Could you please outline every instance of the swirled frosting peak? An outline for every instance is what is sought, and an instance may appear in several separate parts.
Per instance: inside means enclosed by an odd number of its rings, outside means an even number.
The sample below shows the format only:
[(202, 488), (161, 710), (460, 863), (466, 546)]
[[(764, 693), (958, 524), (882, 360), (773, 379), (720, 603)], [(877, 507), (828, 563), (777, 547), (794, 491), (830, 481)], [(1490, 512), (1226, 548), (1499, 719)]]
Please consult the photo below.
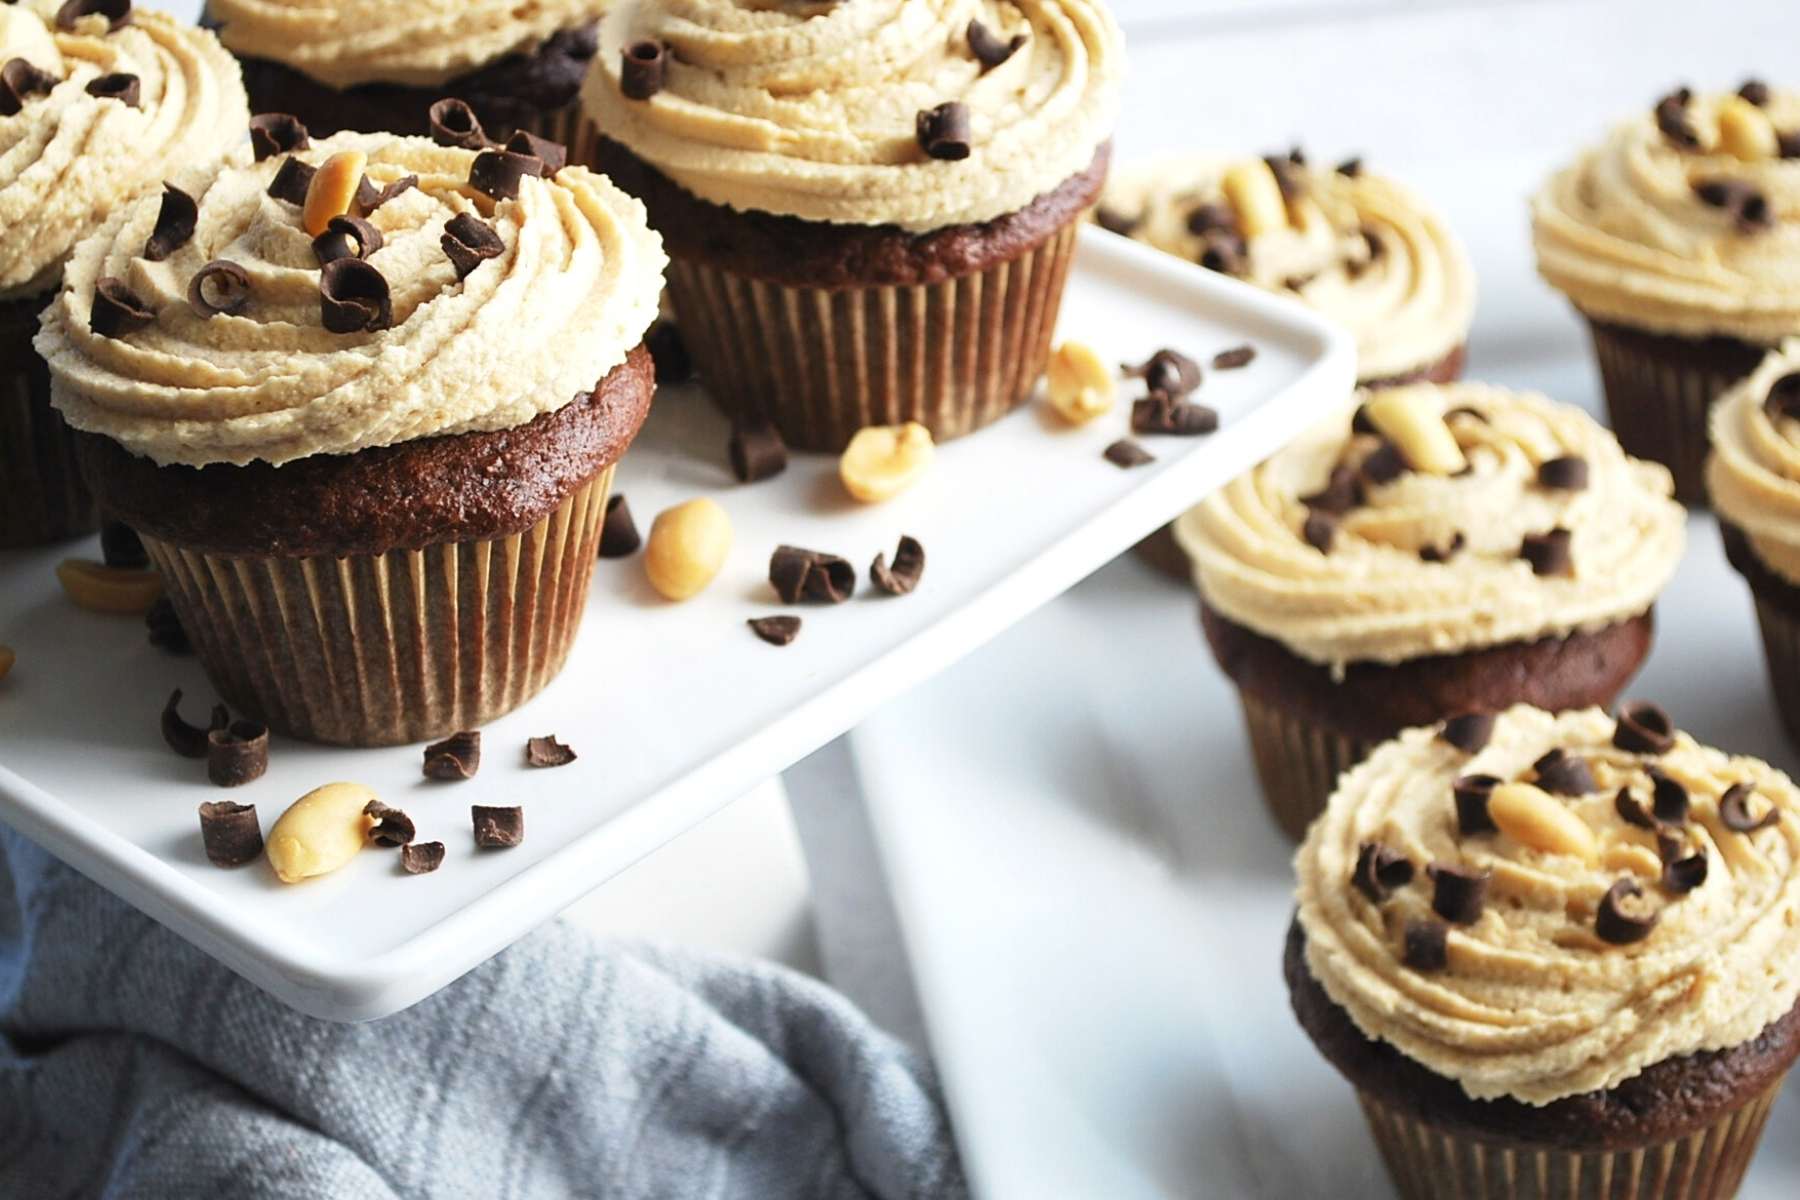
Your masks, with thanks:
[(180, 168), (214, 159), (241, 138), (249, 114), (237, 64), (210, 33), (180, 24), (166, 14), (136, 9), (130, 22), (110, 32), (105, 17), (85, 17), (66, 29), (56, 25), (56, 0), (28, 0), (0, 8), (0, 65), (19, 57), (47, 76), (45, 91), (31, 90), (9, 116), (0, 111), (0, 299), (49, 290), (66, 254), (117, 206), (156, 186)]
[[(638, 344), (656, 315), (666, 259), (639, 203), (581, 166), (519, 180), (515, 195), (499, 199), (469, 183), (476, 153), (388, 135), (344, 134), (253, 163), (247, 147), (221, 166), (174, 179), (197, 203), (194, 233), (158, 262), (145, 254), (163, 209), (154, 197), (122, 211), (72, 256), (61, 295), (47, 312), (36, 344), (53, 372), (53, 401), (74, 427), (104, 435), (161, 464), (281, 463), (313, 454), (341, 454), (438, 435), (516, 427), (587, 393)], [(342, 333), (327, 325), (320, 255), (295, 203), (269, 194), (276, 180), (344, 152), (366, 154), (365, 184), (394, 193), (365, 216), (376, 236), (357, 236), (364, 260), (348, 275), (355, 295), (366, 298), (378, 280), (392, 314)], [(216, 259), (242, 271), (241, 305), (220, 313), (190, 298), (194, 277)], [(118, 325), (116, 307), (95, 296), (108, 279), (151, 318)], [(452, 255), (447, 237), (480, 250)]]
[(1790, 582), (1800, 587), (1800, 339), (1791, 339), (1767, 356), (1755, 372), (1729, 390), (1714, 406), (1710, 420), (1712, 454), (1707, 467), (1708, 489), (1716, 512), (1724, 520), (1743, 530), (1758, 558)]
[(1800, 156), (1800, 94), (1745, 85), (1744, 93), (1691, 94), (1684, 88), (1618, 125), (1602, 143), (1550, 178), (1533, 202), (1533, 233), (1540, 273), (1587, 315), (1661, 333), (1695, 337), (1721, 335), (1770, 344), (1800, 332)]
[[(1468, 754), (1431, 728), (1409, 729), (1348, 772), (1296, 855), (1298, 910), (1309, 972), (1362, 1031), (1481, 1099), (1507, 1097), (1536, 1106), (1615, 1085), (1666, 1059), (1741, 1045), (1791, 1010), (1800, 996), (1800, 793), (1785, 775), (1759, 761), (1704, 747), (1682, 732), (1654, 742), (1621, 734), (1616, 721), (1596, 708), (1556, 716), (1523, 705), (1500, 714), (1485, 745)], [(1486, 802), (1465, 799), (1476, 776), (1493, 794)]]
[(1177, 523), (1177, 536), (1194, 561), (1196, 582), (1207, 602), (1225, 617), (1281, 642), (1294, 654), (1338, 669), (1354, 661), (1394, 662), (1600, 628), (1645, 613), (1675, 571), (1684, 546), (1685, 520), (1666, 468), (1627, 457), (1613, 436), (1580, 410), (1536, 395), (1476, 384), (1416, 385), (1373, 395), (1402, 398), (1461, 453), (1452, 474), (1412, 468), (1393, 442), (1348, 408), (1192, 509)]
[(1349, 162), (1338, 170), (1277, 158), (1281, 182), (1265, 181), (1292, 194), (1274, 199), (1274, 221), (1246, 223), (1223, 186), (1229, 171), (1256, 167), (1256, 160), (1186, 154), (1146, 163), (1113, 174), (1099, 210), (1101, 223), (1173, 255), (1231, 273), (1267, 290), (1293, 296), (1352, 331), (1358, 341), (1360, 378), (1369, 381), (1400, 378), (1435, 365), (1462, 346), (1471, 325), (1476, 295), (1474, 273), (1463, 246), (1436, 212), (1402, 186)]
[[(600, 49), (582, 94), (598, 128), (704, 201), (840, 225), (895, 225), (917, 231), (985, 221), (1019, 210), (1087, 168), (1111, 132), (1118, 106), (1123, 38), (1102, 0), (859, 0), (853, 3), (768, 4), (757, 0), (620, 0), (602, 21)], [(950, 103), (965, 105), (970, 118), (969, 154), (957, 162), (928, 156), (920, 144), (919, 115)], [(621, 88), (623, 53), (644, 40), (667, 47), (663, 88), (644, 100), (627, 99)], [(970, 47), (973, 21), (1004, 45), (1024, 40), (997, 65), (987, 66)]]

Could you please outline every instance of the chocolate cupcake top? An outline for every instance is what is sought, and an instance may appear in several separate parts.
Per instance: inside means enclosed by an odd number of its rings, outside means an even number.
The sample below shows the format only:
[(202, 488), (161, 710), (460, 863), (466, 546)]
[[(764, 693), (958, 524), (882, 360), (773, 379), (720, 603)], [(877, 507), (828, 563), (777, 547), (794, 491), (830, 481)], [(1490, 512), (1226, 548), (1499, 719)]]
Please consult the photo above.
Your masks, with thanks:
[(1712, 453), (1707, 466), (1707, 484), (1715, 511), (1723, 519), (1743, 530), (1760, 560), (1786, 580), (1800, 587), (1800, 339), (1791, 339), (1767, 356), (1753, 373), (1726, 392), (1713, 407), (1710, 418)]
[(1263, 160), (1188, 155), (1149, 163), (1113, 175), (1095, 219), (1102, 224), (1166, 252), (1246, 280), (1271, 291), (1292, 295), (1354, 332), (1359, 346), (1359, 373), (1363, 379), (1397, 378), (1433, 365), (1455, 351), (1467, 338), (1475, 302), (1475, 277), (1465, 249), (1438, 214), (1402, 186), (1364, 170), (1359, 162), (1315, 168), (1299, 152)]
[(1612, 1086), (1663, 1060), (1745, 1043), (1792, 1009), (1800, 995), (1800, 794), (1786, 776), (1763, 763), (1699, 745), (1651, 705), (1628, 705), (1618, 720), (1594, 708), (1557, 716), (1522, 705), (1501, 714), (1477, 742), (1433, 728), (1409, 729), (1348, 772), (1296, 855), (1299, 910), (1310, 973), (1369, 1039), (1383, 1041), (1478, 1099), (1504, 1097), (1535, 1105)]
[(600, 48), (582, 92), (587, 109), (600, 129), (699, 198), (732, 208), (851, 225), (895, 225), (916, 232), (985, 221), (1019, 210), (1089, 167), (1117, 117), (1123, 38), (1102, 0), (880, 0), (874, 3), (762, 3), (757, 0), (619, 0), (602, 21)]
[(213, 159), (242, 137), (248, 108), (237, 64), (212, 35), (153, 11), (131, 11), (115, 28), (105, 15), (57, 17), (64, 5), (52, 0), (27, 0), (0, 8), (0, 238), (0, 300), (49, 291), (70, 249), (120, 204), (152, 188), (178, 169)]
[(1340, 670), (1351, 661), (1392, 662), (1597, 629), (1646, 612), (1674, 572), (1684, 547), (1685, 519), (1666, 468), (1627, 457), (1613, 436), (1580, 410), (1539, 396), (1476, 384), (1418, 385), (1360, 394), (1364, 403), (1329, 420), (1185, 514), (1176, 527), (1206, 601), (1226, 618), (1282, 643), (1296, 655)]
[(1724, 335), (1767, 344), (1800, 332), (1800, 142), (1800, 93), (1775, 91), (1752, 82), (1737, 93), (1698, 95), (1681, 88), (1617, 126), (1602, 144), (1550, 179), (1533, 203), (1534, 237), (1540, 273), (1587, 315), (1660, 333), (1688, 336)]
[(340, 89), (367, 83), (389, 83), (425, 87), (438, 86), (510, 54), (527, 52), (553, 34), (590, 25), (605, 7), (604, 0), (535, 0), (527, 5), (508, 0), (313, 0), (208, 0), (208, 12), (221, 23), (220, 38), (236, 54), (279, 62), (321, 82)]
[(516, 428), (587, 393), (638, 344), (656, 316), (666, 258), (640, 204), (583, 167), (558, 167), (562, 148), (515, 138), (522, 151), (474, 151), (389, 135), (342, 134), (315, 144), (291, 118), (258, 118), (253, 144), (219, 166), (179, 174), (162, 196), (125, 208), (76, 250), (35, 344), (52, 369), (53, 400), (74, 427), (106, 436), (159, 464), (282, 463), (310, 455), (342, 454), (439, 435)]

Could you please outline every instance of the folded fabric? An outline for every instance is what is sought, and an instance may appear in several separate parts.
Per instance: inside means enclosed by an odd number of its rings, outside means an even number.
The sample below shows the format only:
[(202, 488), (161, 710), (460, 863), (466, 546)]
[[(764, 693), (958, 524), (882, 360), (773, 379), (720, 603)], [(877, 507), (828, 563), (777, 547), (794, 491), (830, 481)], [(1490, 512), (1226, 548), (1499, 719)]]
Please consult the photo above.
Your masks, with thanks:
[(930, 1069), (826, 987), (774, 966), (712, 958), (648, 945), (601, 943), (558, 921), (412, 1009), (379, 1022), (340, 1026), (291, 1011), (17, 835), (0, 828), (0, 1197), (272, 1198), (702, 1198), (964, 1197), (967, 1191)]

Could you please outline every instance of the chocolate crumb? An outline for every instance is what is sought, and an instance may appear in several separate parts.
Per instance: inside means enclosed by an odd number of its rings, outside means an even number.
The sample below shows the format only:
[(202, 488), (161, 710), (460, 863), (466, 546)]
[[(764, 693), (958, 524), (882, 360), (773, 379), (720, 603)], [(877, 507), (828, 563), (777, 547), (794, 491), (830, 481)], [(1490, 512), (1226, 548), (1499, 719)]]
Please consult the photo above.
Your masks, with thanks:
[(270, 112), (252, 116), (249, 122), (249, 133), (255, 161), (259, 162), (279, 154), (289, 154), (308, 149), (311, 145), (309, 131), (297, 117), (287, 113)]
[(1450, 717), (1444, 722), (1439, 735), (1444, 741), (1466, 754), (1473, 755), (1485, 748), (1491, 740), (1497, 721), (1495, 714), (1483, 712), (1471, 712)]
[(1436, 972), (1448, 967), (1448, 926), (1440, 920), (1430, 919), (1408, 920), (1404, 928), (1402, 962), (1408, 967), (1421, 972)]
[(247, 272), (239, 265), (223, 259), (214, 259), (201, 267), (190, 280), (187, 296), (190, 307), (204, 319), (219, 315), (236, 315), (247, 306), (250, 297), (251, 281)]
[(466, 101), (451, 96), (435, 101), (428, 110), (429, 134), (436, 145), (477, 151), (486, 149), (492, 144), (473, 109)]
[(925, 553), (921, 543), (914, 537), (902, 535), (899, 540), (891, 567), (884, 552), (877, 555), (872, 564), (870, 573), (872, 581), (878, 590), (893, 596), (904, 596), (913, 592), (921, 580), (925, 565)]
[(1537, 785), (1545, 791), (1554, 794), (1577, 797), (1592, 793), (1597, 787), (1590, 767), (1585, 759), (1559, 748), (1544, 754), (1533, 764)]
[(849, 562), (839, 556), (784, 545), (777, 548), (771, 556), (768, 579), (777, 594), (785, 604), (803, 603), (840, 604), (853, 597), (856, 586), (856, 572)]
[(620, 89), (625, 98), (637, 101), (647, 101), (664, 87), (668, 54), (663, 43), (651, 40), (640, 40), (622, 50)]
[(1410, 883), (1415, 876), (1416, 866), (1402, 854), (1378, 842), (1366, 842), (1359, 846), (1358, 858), (1352, 873), (1352, 885), (1373, 903), (1380, 904), (1386, 901), (1393, 891)]
[(734, 422), (728, 446), (728, 455), (734, 475), (742, 483), (759, 482), (779, 475), (786, 470), (788, 463), (787, 449), (778, 430), (770, 423), (759, 421), (754, 423)]
[(265, 193), (272, 198), (298, 206), (303, 206), (317, 169), (297, 158), (290, 157), (285, 159), (273, 178)]
[(966, 105), (957, 101), (950, 101), (931, 109), (919, 112), (916, 119), (916, 139), (929, 158), (945, 161), (959, 161), (967, 159), (972, 151), (972, 128), (970, 111)]
[(607, 499), (598, 553), (600, 558), (613, 559), (626, 557), (636, 552), (642, 546), (642, 538), (623, 494), (614, 494)]
[(226, 801), (202, 802), (198, 807), (203, 846), (207, 859), (215, 866), (223, 868), (237, 867), (252, 861), (262, 853), (264, 843), (254, 805), (247, 805)]
[(1542, 577), (1570, 575), (1572, 571), (1571, 536), (1569, 529), (1557, 528), (1544, 533), (1527, 535), (1521, 544), (1520, 557), (1529, 563), (1535, 575)]
[(471, 806), (474, 837), (477, 848), (511, 848), (523, 843), (524, 825), (522, 807)]
[(1718, 810), (1722, 823), (1731, 831), (1742, 834), (1750, 834), (1779, 824), (1781, 817), (1780, 810), (1773, 805), (1761, 818), (1752, 818), (1748, 803), (1754, 789), (1750, 783), (1739, 782), (1730, 786), (1719, 801)]
[(554, 735), (529, 738), (526, 750), (526, 764), (534, 768), (549, 768), (560, 767), (576, 761), (578, 756), (571, 748), (559, 742)]
[(90, 331), (105, 337), (119, 338), (147, 327), (156, 321), (156, 313), (121, 280), (115, 277), (105, 277), (97, 281), (90, 317)]
[(400, 847), (411, 843), (416, 835), (416, 828), (411, 818), (401, 810), (389, 806), (378, 800), (371, 800), (365, 807), (363, 814), (375, 820), (368, 832), (369, 840), (383, 847)]
[(1217, 370), (1232, 370), (1246, 367), (1255, 360), (1257, 352), (1253, 345), (1243, 344), (1219, 352), (1212, 358), (1212, 367)]
[(797, 639), (802, 627), (802, 618), (786, 614), (766, 617), (749, 619), (747, 623), (752, 632), (759, 638), (765, 642), (778, 647), (785, 647)]
[(444, 740), (428, 745), (424, 750), (423, 773), (426, 778), (446, 782), (464, 781), (473, 778), (478, 772), (481, 759), (481, 734), (479, 730), (456, 732)]
[(1426, 870), (1434, 885), (1433, 911), (1452, 924), (1470, 925), (1478, 920), (1485, 905), (1491, 876), (1491, 871), (1476, 871), (1450, 864), (1433, 863)]
[(415, 842), (401, 848), (400, 865), (405, 874), (418, 875), (431, 873), (440, 868), (447, 852), (444, 843), (437, 841), (421, 843)]
[(1579, 491), (1587, 488), (1589, 480), (1589, 469), (1586, 460), (1577, 456), (1563, 456), (1542, 462), (1537, 473), (1539, 486), (1555, 490)]
[(157, 221), (143, 248), (143, 257), (151, 261), (163, 261), (192, 238), (196, 230), (198, 212), (196, 200), (184, 190), (166, 182)]
[(224, 729), (213, 729), (208, 733), (206, 754), (208, 779), (216, 786), (229, 788), (245, 785), (261, 777), (267, 770), (269, 755), (269, 730), (265, 725), (249, 720), (236, 720)]
[(1615, 945), (1627, 945), (1643, 940), (1652, 932), (1657, 921), (1656, 913), (1636, 915), (1626, 911), (1624, 901), (1643, 897), (1643, 888), (1631, 878), (1622, 878), (1614, 883), (1608, 890), (1600, 905), (1596, 916), (1595, 931), (1602, 941)]
[(1155, 461), (1155, 457), (1136, 442), (1130, 439), (1121, 439), (1110, 444), (1103, 453), (1103, 457), (1109, 462), (1123, 469), (1129, 469), (1149, 464)]
[(1457, 815), (1459, 832), (1464, 836), (1498, 833), (1498, 827), (1489, 815), (1489, 805), (1493, 792), (1503, 781), (1493, 775), (1471, 775), (1459, 777), (1453, 782), (1452, 789)]
[(1673, 748), (1675, 728), (1668, 713), (1653, 703), (1642, 701), (1631, 701), (1620, 707), (1612, 743), (1615, 747), (1634, 753), (1661, 755)]

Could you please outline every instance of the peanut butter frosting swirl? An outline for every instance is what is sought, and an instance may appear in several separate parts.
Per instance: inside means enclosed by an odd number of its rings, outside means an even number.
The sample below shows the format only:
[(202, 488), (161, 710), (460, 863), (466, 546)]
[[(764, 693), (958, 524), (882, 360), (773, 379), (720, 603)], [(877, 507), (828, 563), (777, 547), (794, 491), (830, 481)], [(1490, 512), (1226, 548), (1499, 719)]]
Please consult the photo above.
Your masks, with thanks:
[[(237, 64), (210, 33), (182, 25), (161, 12), (135, 10), (129, 23), (110, 33), (104, 16), (85, 17), (68, 30), (55, 26), (56, 0), (28, 0), (0, 8), (0, 65), (17, 57), (55, 79), (47, 93), (28, 95), (13, 115), (0, 115), (0, 299), (46, 292), (76, 241), (94, 231), (115, 207), (157, 186), (181, 166), (212, 160), (244, 136), (247, 104)], [(93, 95), (87, 88), (105, 76), (129, 75), (136, 79), (136, 103)]]
[(1752, 374), (1729, 390), (1714, 406), (1710, 419), (1712, 454), (1707, 465), (1707, 481), (1714, 508), (1720, 517), (1743, 530), (1758, 558), (1791, 583), (1800, 586), (1800, 418), (1800, 339), (1791, 339), (1767, 357)]
[[(1662, 118), (1646, 107), (1546, 183), (1533, 202), (1533, 234), (1540, 273), (1588, 316), (1661, 333), (1694, 337), (1723, 335), (1771, 345), (1800, 331), (1800, 160), (1786, 157), (1785, 136), (1800, 130), (1800, 94), (1776, 90), (1758, 107), (1731, 93), (1671, 98)], [(1704, 198), (1701, 185), (1711, 182), (1761, 197), (1758, 219), (1746, 224), (1730, 194)]]
[[(1293, 296), (1354, 333), (1359, 348), (1359, 377), (1368, 381), (1398, 378), (1437, 364), (1465, 343), (1472, 321), (1476, 295), (1474, 271), (1462, 244), (1438, 213), (1400, 184), (1362, 169), (1351, 173), (1299, 164), (1283, 164), (1283, 173), (1297, 188), (1277, 223), (1244, 236), (1242, 260), (1225, 266), (1231, 273), (1269, 291)], [(1233, 216), (1222, 182), (1227, 171), (1245, 161), (1221, 156), (1181, 155), (1141, 164), (1113, 176), (1100, 211), (1131, 237), (1188, 261), (1203, 262), (1214, 231), (1195, 215), (1210, 206)], [(1231, 228), (1242, 237), (1241, 219)]]
[[(1387, 663), (1593, 630), (1646, 612), (1672, 575), (1682, 554), (1686, 522), (1665, 467), (1626, 457), (1613, 436), (1580, 410), (1538, 395), (1468, 384), (1416, 385), (1361, 396), (1394, 397), (1415, 405), (1467, 464), (1455, 473), (1408, 469), (1381, 436), (1357, 431), (1349, 407), (1182, 516), (1175, 532), (1194, 562), (1196, 584), (1210, 606), (1231, 620), (1278, 641), (1295, 654), (1339, 671), (1355, 660)], [(1563, 562), (1532, 560), (1539, 545), (1568, 551)], [(1568, 486), (1558, 470), (1580, 472), (1581, 486)]]
[[(523, 177), (516, 197), (496, 200), (468, 184), (475, 152), (389, 135), (341, 134), (293, 155), (316, 166), (342, 150), (367, 154), (366, 180), (378, 188), (418, 178), (368, 215), (382, 242), (365, 260), (387, 282), (392, 324), (371, 332), (331, 332), (322, 319), (320, 263), (296, 205), (267, 194), (287, 154), (252, 163), (247, 147), (221, 166), (176, 178), (198, 203), (195, 234), (166, 259), (151, 262), (143, 252), (161, 211), (154, 197), (126, 209), (77, 249), (66, 272), (66, 287), (46, 314), (36, 345), (52, 370), (53, 401), (73, 426), (109, 437), (160, 464), (281, 463), (313, 454), (341, 454), (433, 436), (516, 427), (589, 391), (643, 339), (657, 312), (666, 258), (640, 204), (583, 167), (565, 167), (550, 178)], [(245, 272), (248, 296), (240, 312), (209, 314), (189, 303), (190, 283), (205, 264), (221, 258)], [(108, 337), (92, 328), (97, 283), (119, 279), (156, 316), (148, 327)], [(465, 213), (490, 226), (500, 247), (461, 279), (444, 246), (447, 224)]]
[(596, 19), (605, 6), (603, 0), (535, 0), (525, 5), (508, 0), (242, 0), (209, 0), (209, 13), (221, 23), (220, 38), (239, 55), (277, 61), (331, 87), (342, 89), (361, 84), (388, 83), (425, 87), (443, 84), (513, 53), (526, 53), (558, 31), (583, 27)]
[[(1347, 774), (1296, 855), (1298, 913), (1311, 975), (1362, 1031), (1481, 1099), (1508, 1097), (1534, 1106), (1613, 1086), (1664, 1060), (1743, 1044), (1792, 1009), (1800, 995), (1800, 794), (1786, 776), (1756, 759), (1730, 756), (1677, 732), (1663, 753), (1620, 748), (1613, 719), (1596, 708), (1557, 716), (1523, 705), (1499, 715), (1487, 745), (1469, 755), (1428, 727), (1406, 731)], [(1467, 829), (1452, 798), (1456, 779), (1485, 775), (1526, 796), (1524, 805), (1495, 793), (1486, 829)], [(1512, 784), (1544, 779), (1539, 760), (1556, 750), (1586, 762), (1587, 777), (1557, 793)], [(1413, 869), (1387, 872), (1389, 886), (1361, 887), (1352, 882), (1367, 846)], [(1445, 866), (1486, 880), (1484, 897), (1444, 896), (1438, 873)], [(1435, 932), (1436, 961), (1407, 949), (1408, 928)]]
[[(602, 21), (600, 48), (583, 90), (587, 111), (601, 130), (703, 200), (737, 209), (850, 225), (896, 225), (915, 232), (986, 221), (1018, 210), (1089, 167), (1117, 118), (1123, 37), (1102, 0), (858, 0), (854, 3), (771, 4), (754, 0), (619, 0)], [(969, 154), (957, 162), (928, 157), (918, 139), (918, 115), (949, 103), (965, 105), (970, 117)], [(627, 99), (620, 86), (624, 50), (646, 40), (668, 47), (662, 88), (646, 100)], [(970, 23), (977, 20), (1002, 43), (1025, 39), (1004, 61), (987, 69), (970, 48)]]

